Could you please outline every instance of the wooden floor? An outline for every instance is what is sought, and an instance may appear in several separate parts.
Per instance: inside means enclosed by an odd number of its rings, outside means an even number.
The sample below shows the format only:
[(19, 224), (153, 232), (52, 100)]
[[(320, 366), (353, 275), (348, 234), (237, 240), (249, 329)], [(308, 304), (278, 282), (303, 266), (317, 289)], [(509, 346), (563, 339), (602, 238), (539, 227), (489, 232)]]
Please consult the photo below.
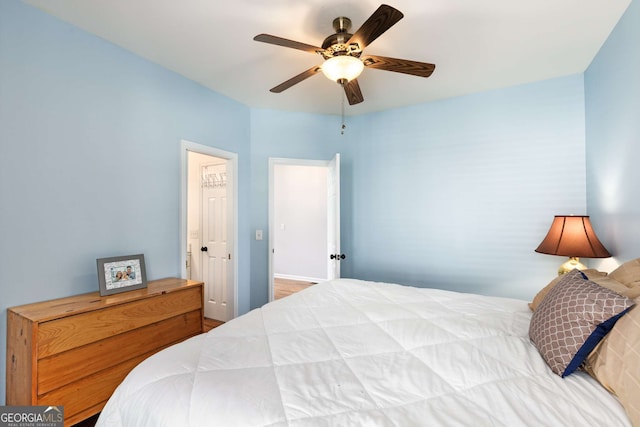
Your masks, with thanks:
[(278, 299), (283, 298), (297, 292), (305, 289), (315, 284), (314, 282), (309, 282), (286, 279), (274, 278), (274, 299)]
[(208, 332), (208, 331), (221, 325), (225, 323), (225, 322), (208, 318), (204, 318), (204, 332)]
[(79, 423), (73, 425), (73, 427), (94, 427), (100, 414), (97, 414)]

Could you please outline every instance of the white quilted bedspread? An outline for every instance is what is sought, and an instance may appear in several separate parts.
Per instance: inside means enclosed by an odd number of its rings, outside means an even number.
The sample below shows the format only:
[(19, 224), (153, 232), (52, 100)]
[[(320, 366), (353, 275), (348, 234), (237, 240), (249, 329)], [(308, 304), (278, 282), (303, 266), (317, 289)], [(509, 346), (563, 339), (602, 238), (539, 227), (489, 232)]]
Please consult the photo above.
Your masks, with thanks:
[(307, 290), (268, 304), (213, 330), (165, 350), (144, 361), (124, 380), (104, 409), (97, 426), (203, 427), (208, 426), (605, 426), (631, 426), (618, 400), (583, 372), (563, 379), (552, 373), (528, 339), (529, 309), (524, 301), (353, 280), (343, 279), (315, 285)]

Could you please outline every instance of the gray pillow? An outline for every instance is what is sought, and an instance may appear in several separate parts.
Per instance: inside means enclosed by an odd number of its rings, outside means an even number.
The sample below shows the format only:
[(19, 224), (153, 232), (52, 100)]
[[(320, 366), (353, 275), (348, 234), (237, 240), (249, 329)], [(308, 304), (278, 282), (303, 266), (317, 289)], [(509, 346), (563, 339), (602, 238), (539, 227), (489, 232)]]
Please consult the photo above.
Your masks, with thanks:
[(618, 294), (591, 281), (578, 270), (573, 270), (564, 276), (546, 296), (534, 312), (530, 324), (529, 335), (531, 340), (554, 373), (564, 377), (575, 371), (583, 362), (586, 357), (613, 327), (616, 321), (634, 305), (634, 301)]

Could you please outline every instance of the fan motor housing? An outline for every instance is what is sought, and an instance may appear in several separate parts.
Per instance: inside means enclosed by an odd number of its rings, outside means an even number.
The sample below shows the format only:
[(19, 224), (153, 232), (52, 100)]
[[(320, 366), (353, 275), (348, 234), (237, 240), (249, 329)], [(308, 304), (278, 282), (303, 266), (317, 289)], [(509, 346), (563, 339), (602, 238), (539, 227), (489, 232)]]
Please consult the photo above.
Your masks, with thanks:
[(360, 52), (356, 52), (357, 46), (351, 46), (347, 44), (353, 35), (348, 32), (352, 25), (351, 20), (346, 17), (338, 17), (333, 20), (333, 26), (335, 33), (329, 36), (323, 41), (322, 48), (324, 51), (321, 55), (326, 59), (341, 55), (347, 55), (359, 57)]

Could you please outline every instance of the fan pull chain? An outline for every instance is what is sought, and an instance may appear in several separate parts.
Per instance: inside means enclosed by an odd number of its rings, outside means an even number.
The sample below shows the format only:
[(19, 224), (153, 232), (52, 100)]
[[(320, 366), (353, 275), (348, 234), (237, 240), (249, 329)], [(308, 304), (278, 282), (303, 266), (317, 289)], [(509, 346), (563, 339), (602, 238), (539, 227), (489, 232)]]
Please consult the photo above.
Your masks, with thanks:
[[(342, 92), (341, 101), (341, 122), (342, 120), (341, 129), (341, 135), (344, 135), (345, 127), (346, 129), (345, 118), (345, 102), (346, 94), (344, 90), (340, 91)], [(344, 89), (344, 82), (342, 85), (343, 89)]]

